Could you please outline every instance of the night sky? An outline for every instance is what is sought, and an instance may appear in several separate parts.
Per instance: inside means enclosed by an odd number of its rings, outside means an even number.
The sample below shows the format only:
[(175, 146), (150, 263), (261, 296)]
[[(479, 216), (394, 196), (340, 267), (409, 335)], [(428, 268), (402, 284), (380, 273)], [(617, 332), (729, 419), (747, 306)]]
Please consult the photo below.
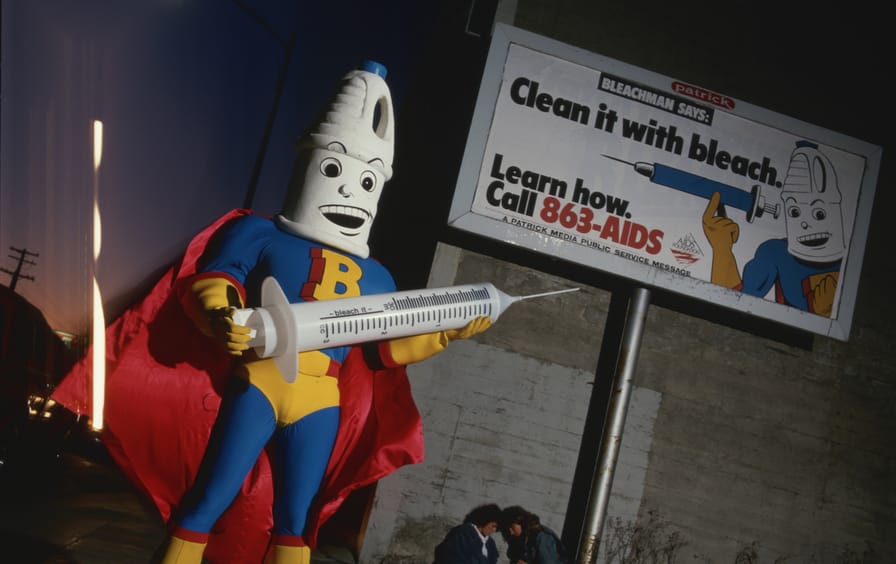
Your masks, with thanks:
[[(104, 122), (102, 165), (97, 179), (102, 231), (98, 278), (109, 318), (118, 314), (147, 288), (181, 254), (190, 238), (224, 212), (244, 205), (256, 169), (257, 183), (251, 197), (251, 208), (267, 215), (279, 211), (292, 167), (294, 141), (329, 100), (341, 76), (367, 58), (386, 64), (400, 136), (402, 104), (436, 18), (433, 4), (407, 1), (322, 3), (266, 1), (160, 0), (124, 3), (113, 0), (91, 0), (87, 2), (4, 0), (2, 4), (2, 157), (0, 181), (0, 244), (5, 258), (11, 246), (39, 254), (25, 273), (36, 280), (19, 280), (16, 290), (42, 310), (52, 327), (82, 335), (89, 329), (93, 218), (92, 120)], [(265, 133), (281, 77), (282, 92), (264, 152)], [(16, 261), (6, 258), (0, 264), (11, 271)], [(295, 45), (282, 78), (291, 39)], [(10, 285), (9, 275), (2, 274), (0, 283)]]

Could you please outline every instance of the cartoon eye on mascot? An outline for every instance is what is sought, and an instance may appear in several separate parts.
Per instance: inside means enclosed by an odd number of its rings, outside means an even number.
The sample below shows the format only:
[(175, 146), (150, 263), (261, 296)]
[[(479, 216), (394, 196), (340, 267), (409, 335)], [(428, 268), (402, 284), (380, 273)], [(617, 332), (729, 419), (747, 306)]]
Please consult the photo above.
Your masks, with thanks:
[[(300, 141), (295, 168), (282, 211), (272, 219), (244, 210), (234, 210), (214, 222), (191, 241), (181, 262), (166, 273), (141, 302), (107, 327), (107, 374), (104, 443), (120, 468), (153, 501), (170, 528), (163, 563), (237, 562), (308, 563), (320, 528), (353, 490), (372, 483), (400, 467), (423, 460), (422, 427), (403, 367), (441, 352), (452, 340), (470, 337), (490, 327), (491, 318), (478, 317), (460, 329), (297, 353), (298, 374), (284, 374), (272, 358), (261, 358), (250, 344), (250, 329), (233, 320), (237, 309), (259, 306), (262, 281), (273, 277), (291, 303), (391, 292), (396, 288), (388, 270), (369, 256), (367, 241), (384, 184), (392, 175), (394, 128), (390, 95), (383, 66), (369, 61), (345, 77), (320, 123)], [(90, 414), (90, 364), (82, 360), (54, 392), (54, 399), (72, 411)]]

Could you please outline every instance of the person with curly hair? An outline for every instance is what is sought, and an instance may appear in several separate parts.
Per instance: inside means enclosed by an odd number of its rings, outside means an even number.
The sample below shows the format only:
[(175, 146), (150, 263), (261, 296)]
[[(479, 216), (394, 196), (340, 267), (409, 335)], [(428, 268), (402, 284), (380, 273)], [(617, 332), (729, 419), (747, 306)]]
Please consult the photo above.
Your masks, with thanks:
[(501, 510), (498, 505), (489, 503), (479, 506), (470, 511), (464, 519), (463, 523), (452, 528), (441, 542), (435, 549), (435, 559), (433, 564), (497, 564), (499, 555), (497, 545), (491, 535), (497, 531), (499, 521), (501, 517)]
[(551, 529), (541, 524), (539, 516), (517, 505), (505, 508), (502, 512), (499, 526), (502, 534), (507, 544), (507, 556), (511, 564), (569, 564), (570, 560), (568, 553), (559, 536)]

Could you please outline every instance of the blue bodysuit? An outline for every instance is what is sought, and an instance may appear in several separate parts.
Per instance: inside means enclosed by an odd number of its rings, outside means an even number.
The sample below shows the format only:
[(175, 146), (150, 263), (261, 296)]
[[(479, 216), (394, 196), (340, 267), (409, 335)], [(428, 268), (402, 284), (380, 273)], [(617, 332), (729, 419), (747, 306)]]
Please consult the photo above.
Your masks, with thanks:
[(787, 251), (787, 239), (773, 239), (764, 242), (758, 247), (755, 256), (744, 266), (742, 292), (763, 298), (774, 284), (776, 301), (805, 311), (812, 312), (811, 308), (814, 276), (835, 275), (840, 271), (840, 261), (825, 263), (811, 263), (799, 260)]
[[(197, 480), (184, 500), (177, 522), (182, 533), (206, 534), (236, 496), (243, 481), (269, 440), (274, 448), (271, 457), (275, 492), (273, 535), (295, 539), (300, 546), (308, 511), (326, 469), (339, 423), (339, 392), (336, 377), (350, 347), (339, 347), (299, 354), (299, 373), (294, 383), (286, 383), (271, 359), (258, 359), (252, 351), (245, 352), (225, 395)], [(377, 261), (347, 254), (283, 231), (271, 220), (255, 215), (240, 217), (224, 228), (201, 259), (199, 277), (223, 277), (245, 292), (245, 307), (258, 307), (261, 282), (270, 275), (277, 280), (290, 302), (331, 299), (395, 291), (395, 285), (389, 272)]]

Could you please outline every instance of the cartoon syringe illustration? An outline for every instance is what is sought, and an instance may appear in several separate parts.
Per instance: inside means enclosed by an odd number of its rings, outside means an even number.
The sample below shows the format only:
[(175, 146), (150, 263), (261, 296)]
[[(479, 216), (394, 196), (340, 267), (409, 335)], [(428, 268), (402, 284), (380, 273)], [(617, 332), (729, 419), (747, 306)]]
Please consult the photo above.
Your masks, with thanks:
[(477, 317), (488, 316), (494, 322), (512, 304), (522, 300), (559, 294), (579, 290), (574, 288), (523, 296), (509, 296), (489, 283), (472, 284), (297, 303), (289, 303), (276, 279), (268, 278), (261, 285), (261, 307), (238, 309), (234, 316), (235, 323), (251, 328), (249, 344), (260, 358), (273, 357), (281, 373), (288, 382), (294, 381), (298, 367), (297, 353), (321, 349), (461, 328)]
[(780, 213), (780, 204), (768, 204), (762, 195), (760, 185), (754, 185), (750, 193), (729, 185), (659, 163), (637, 162), (630, 162), (609, 155), (603, 154), (608, 158), (634, 167), (636, 172), (649, 178), (651, 182), (700, 197), (709, 200), (716, 191), (721, 195), (719, 209), (720, 213), (724, 213), (724, 206), (729, 206), (745, 211), (747, 222), (753, 222), (755, 218), (761, 217), (766, 213), (770, 213), (776, 220)]

